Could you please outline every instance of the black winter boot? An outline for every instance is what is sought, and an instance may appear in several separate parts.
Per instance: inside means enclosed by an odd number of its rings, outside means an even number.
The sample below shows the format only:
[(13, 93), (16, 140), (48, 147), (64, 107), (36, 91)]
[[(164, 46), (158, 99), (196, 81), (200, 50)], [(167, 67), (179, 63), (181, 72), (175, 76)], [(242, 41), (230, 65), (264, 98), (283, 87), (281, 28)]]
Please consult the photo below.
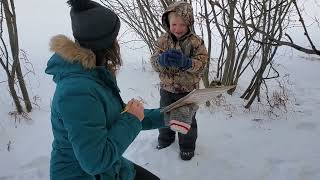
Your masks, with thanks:
[(188, 152), (181, 151), (180, 154), (181, 159), (187, 161), (187, 160), (191, 160), (194, 156), (194, 151)]

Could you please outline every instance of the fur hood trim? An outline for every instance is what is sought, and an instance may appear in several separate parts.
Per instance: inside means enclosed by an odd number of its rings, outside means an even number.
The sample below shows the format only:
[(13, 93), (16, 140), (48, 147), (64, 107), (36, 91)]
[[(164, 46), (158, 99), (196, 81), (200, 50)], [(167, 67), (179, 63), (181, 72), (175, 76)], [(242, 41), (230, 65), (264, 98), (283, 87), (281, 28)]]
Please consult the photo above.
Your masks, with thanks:
[(96, 67), (96, 57), (94, 53), (90, 50), (82, 47), (78, 44), (70, 39), (64, 35), (57, 35), (53, 37), (52, 37), (50, 41), (50, 50), (60, 55), (66, 61), (73, 63), (77, 62), (81, 64), (84, 68), (89, 69)]

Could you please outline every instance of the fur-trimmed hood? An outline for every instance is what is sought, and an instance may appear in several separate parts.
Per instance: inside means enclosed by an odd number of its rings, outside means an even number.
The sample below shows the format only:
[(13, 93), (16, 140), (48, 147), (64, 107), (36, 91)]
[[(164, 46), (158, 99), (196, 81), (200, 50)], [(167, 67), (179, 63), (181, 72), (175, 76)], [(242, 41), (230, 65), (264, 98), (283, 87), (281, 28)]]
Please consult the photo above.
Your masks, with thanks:
[(96, 57), (94, 53), (91, 50), (80, 47), (79, 45), (67, 37), (63, 35), (57, 35), (53, 37), (52, 36), (50, 43), (50, 50), (56, 53), (62, 57), (65, 61), (73, 63), (77, 62), (81, 64), (85, 69), (91, 69), (95, 67), (96, 67)]
[(45, 71), (48, 74), (53, 75), (53, 80), (56, 82), (60, 81), (63, 78), (69, 76), (74, 76), (72, 75), (87, 77), (92, 79), (92, 78), (98, 81), (102, 81), (106, 84), (113, 86), (115, 86), (116, 82), (112, 74), (103, 66), (96, 66), (96, 56), (91, 50), (81, 47), (75, 42), (63, 35), (57, 35), (52, 38), (50, 42), (50, 50), (54, 52), (54, 53), (48, 62), (47, 67)]

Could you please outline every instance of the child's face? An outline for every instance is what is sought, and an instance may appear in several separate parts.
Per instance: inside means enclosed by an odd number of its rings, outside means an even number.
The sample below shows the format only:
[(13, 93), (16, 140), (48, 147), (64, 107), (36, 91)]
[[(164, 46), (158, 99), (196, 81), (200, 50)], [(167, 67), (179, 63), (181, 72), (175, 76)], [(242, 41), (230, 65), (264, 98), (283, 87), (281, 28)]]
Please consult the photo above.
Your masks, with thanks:
[(176, 36), (176, 38), (180, 38), (188, 32), (188, 28), (186, 24), (182, 18), (174, 13), (170, 13), (169, 16), (169, 22), (170, 28), (170, 32)]

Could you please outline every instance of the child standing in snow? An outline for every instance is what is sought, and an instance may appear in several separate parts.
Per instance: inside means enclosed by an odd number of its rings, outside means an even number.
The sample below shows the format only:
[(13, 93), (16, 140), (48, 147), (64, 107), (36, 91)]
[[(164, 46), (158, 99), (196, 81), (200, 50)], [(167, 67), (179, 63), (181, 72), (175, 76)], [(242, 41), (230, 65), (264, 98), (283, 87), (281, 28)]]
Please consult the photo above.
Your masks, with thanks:
[[(160, 83), (160, 107), (164, 107), (174, 102), (183, 97), (193, 90), (199, 88), (199, 82), (204, 69), (208, 60), (208, 54), (206, 48), (202, 39), (193, 32), (193, 25), (194, 21), (193, 14), (193, 10), (191, 5), (183, 1), (173, 3), (169, 6), (162, 16), (162, 24), (166, 31), (158, 40), (157, 49), (151, 58), (151, 63), (154, 70), (159, 73)], [(180, 156), (182, 160), (190, 160), (194, 155), (195, 147), (197, 136), (197, 123), (195, 117), (196, 109), (190, 105), (191, 111), (194, 111), (190, 118), (191, 124), (186, 134), (178, 133), (180, 152)], [(175, 131), (173, 131), (169, 128), (160, 128), (159, 132), (157, 149), (162, 149), (167, 147), (175, 141)], [(189, 107), (184, 107), (175, 113), (173, 112), (179, 121), (186, 122), (185, 116), (180, 116), (179, 113), (184, 111)], [(179, 126), (178, 122), (175, 126)]]

